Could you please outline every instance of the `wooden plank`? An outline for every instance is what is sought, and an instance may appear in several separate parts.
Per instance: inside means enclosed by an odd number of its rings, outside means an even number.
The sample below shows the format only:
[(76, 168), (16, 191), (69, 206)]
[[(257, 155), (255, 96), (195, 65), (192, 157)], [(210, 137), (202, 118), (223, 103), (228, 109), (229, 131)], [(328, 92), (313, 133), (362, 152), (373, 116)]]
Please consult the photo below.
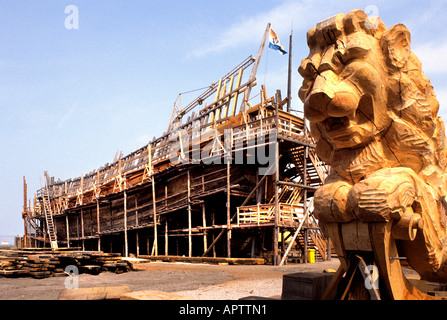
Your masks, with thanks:
[(196, 299), (189, 297), (184, 296), (173, 293), (160, 291), (156, 290), (145, 290), (141, 291), (138, 291), (120, 294), (120, 300), (196, 300)]
[(119, 300), (121, 295), (132, 291), (129, 286), (111, 286), (109, 287), (92, 287), (88, 288), (68, 289), (62, 289), (59, 295), (58, 300)]
[[(139, 257), (153, 261), (176, 262), (204, 263), (209, 263), (213, 264), (224, 263), (242, 265), (261, 265), (265, 264), (266, 260), (262, 258), (238, 258), (216, 257), (195, 257), (173, 256), (160, 256), (156, 257), (152, 256), (146, 256), (144, 255)], [(137, 268), (139, 266), (134, 266)]]

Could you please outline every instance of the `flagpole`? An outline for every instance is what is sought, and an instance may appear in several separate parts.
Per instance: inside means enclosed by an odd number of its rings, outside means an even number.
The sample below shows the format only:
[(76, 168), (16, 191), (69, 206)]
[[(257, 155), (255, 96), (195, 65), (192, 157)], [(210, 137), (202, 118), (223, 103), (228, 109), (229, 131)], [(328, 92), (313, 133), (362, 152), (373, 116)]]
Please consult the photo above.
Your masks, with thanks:
[(292, 56), (292, 39), (293, 29), (292, 27), (289, 41), (289, 52), (288, 71), (288, 77), (287, 96), (287, 112), (290, 112), (291, 110), (291, 102), (292, 98), (291, 93), (291, 80)]

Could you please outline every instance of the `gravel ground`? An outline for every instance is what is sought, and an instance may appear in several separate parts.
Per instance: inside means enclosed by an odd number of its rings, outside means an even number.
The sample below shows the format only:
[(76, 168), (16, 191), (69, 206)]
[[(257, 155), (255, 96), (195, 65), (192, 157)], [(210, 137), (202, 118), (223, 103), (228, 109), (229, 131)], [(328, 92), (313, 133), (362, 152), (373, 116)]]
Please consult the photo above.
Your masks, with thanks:
[[(282, 278), (284, 274), (300, 272), (321, 272), (326, 269), (337, 269), (339, 264), (338, 259), (332, 259), (332, 261), (320, 262), (312, 264), (291, 264), (280, 267), (265, 265), (246, 266), (240, 265), (217, 265), (178, 263), (171, 263), (155, 262), (134, 264), (137, 270), (122, 274), (117, 274), (109, 272), (103, 272), (98, 275), (81, 274), (78, 279), (80, 288), (108, 286), (115, 286), (128, 285), (132, 291), (147, 290), (157, 290), (176, 293), (193, 299), (206, 300), (236, 300), (243, 297), (255, 296), (280, 298), (282, 289)], [(57, 299), (61, 290), (65, 288), (66, 277), (52, 277), (43, 279), (23, 278), (0, 278), (0, 300), (53, 300)]]

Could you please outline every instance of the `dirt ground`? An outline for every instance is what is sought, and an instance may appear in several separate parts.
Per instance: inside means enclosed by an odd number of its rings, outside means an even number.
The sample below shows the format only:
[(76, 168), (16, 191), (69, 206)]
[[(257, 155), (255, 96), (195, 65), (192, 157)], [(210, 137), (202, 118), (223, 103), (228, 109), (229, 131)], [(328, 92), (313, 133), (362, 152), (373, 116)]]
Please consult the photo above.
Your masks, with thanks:
[[(78, 280), (79, 288), (128, 285), (132, 291), (149, 290), (157, 290), (179, 294), (193, 299), (206, 300), (234, 300), (251, 296), (280, 298), (282, 290), (282, 280), (284, 274), (300, 272), (321, 272), (326, 269), (337, 269), (339, 265), (338, 258), (329, 261), (310, 264), (291, 264), (279, 267), (268, 265), (222, 265), (154, 262), (148, 263), (140, 263), (133, 265), (137, 270), (121, 274), (117, 274), (110, 272), (103, 272), (98, 275), (80, 274)], [(26, 278), (0, 278), (0, 300), (57, 300), (61, 289), (65, 289), (65, 283), (68, 277), (51, 277), (42, 279)]]

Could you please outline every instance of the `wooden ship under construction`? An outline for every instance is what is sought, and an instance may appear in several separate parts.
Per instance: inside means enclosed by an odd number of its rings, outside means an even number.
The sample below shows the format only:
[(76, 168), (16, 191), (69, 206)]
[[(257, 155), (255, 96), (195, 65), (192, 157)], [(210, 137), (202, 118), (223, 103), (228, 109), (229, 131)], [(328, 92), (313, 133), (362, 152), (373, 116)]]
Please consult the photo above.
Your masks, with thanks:
[(318, 259), (330, 259), (329, 239), (323, 236), (312, 214), (312, 198), (316, 189), (324, 182), (327, 168), (315, 153), (315, 144), (306, 127), (304, 119), (296, 115), (290, 108), (290, 87), (286, 98), (282, 98), (279, 89), (273, 97), (268, 97), (264, 86), (260, 86), (260, 94), (255, 96), (260, 101), (255, 104), (249, 94), (256, 85), (256, 73), (266, 40), (268, 26), (256, 58), (250, 56), (185, 107), (176, 102), (166, 133), (126, 156), (117, 156), (114, 162), (79, 177), (63, 181), (54, 179), (45, 172), (44, 185), (35, 193), (33, 204), (27, 198), (27, 185), (24, 177), (24, 247), (50, 247), (54, 249), (66, 247), (156, 258), (173, 257), (212, 257), (262, 259), (277, 266), (295, 258), (306, 262), (308, 249), (315, 249)]

